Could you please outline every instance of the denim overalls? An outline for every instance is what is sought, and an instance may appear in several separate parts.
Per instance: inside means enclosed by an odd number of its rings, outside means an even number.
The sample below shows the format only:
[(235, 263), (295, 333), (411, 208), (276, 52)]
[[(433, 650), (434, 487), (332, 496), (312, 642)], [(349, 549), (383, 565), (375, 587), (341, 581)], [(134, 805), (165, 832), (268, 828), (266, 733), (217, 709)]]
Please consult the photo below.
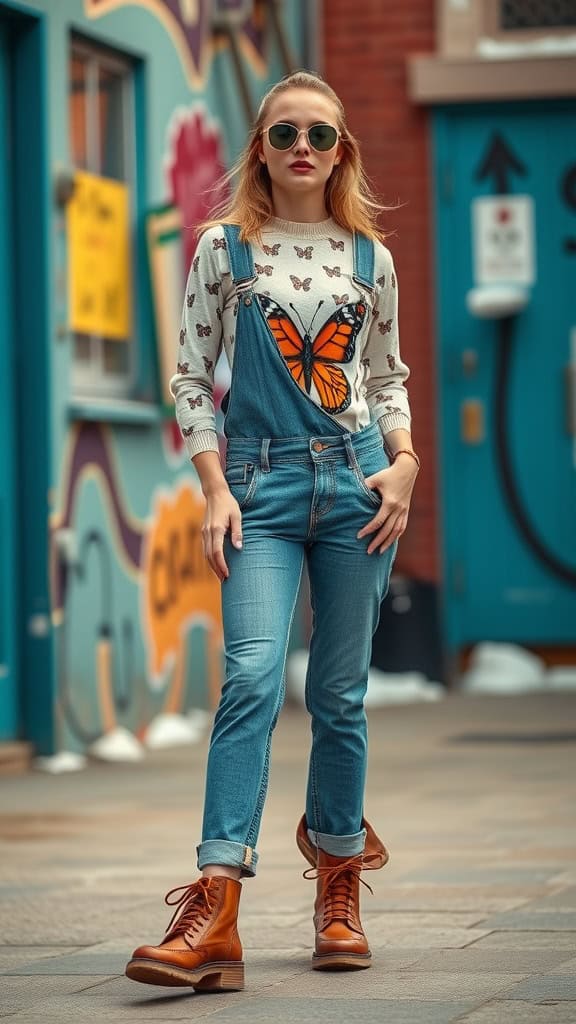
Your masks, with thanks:
[[(311, 841), (334, 856), (354, 856), (365, 847), (362, 823), (367, 744), (366, 718), (363, 705), (373, 637), (397, 548), (397, 540), (382, 554), (367, 555), (368, 538), (357, 540), (357, 531), (373, 517), (381, 499), (364, 484), (364, 478), (389, 466), (377, 423), (349, 434), (305, 393), (293, 378), (279, 350), (252, 288), (256, 279), (250, 246), (239, 241), (237, 227), (224, 227), (230, 265), (239, 304), (231, 385), (224, 427), (227, 438), (226, 480), (242, 511), (243, 548), (238, 550), (225, 538), (225, 555), (231, 576), (221, 585), (226, 663), (225, 681), (213, 728), (208, 759), (202, 841), (198, 847), (198, 868), (210, 863), (240, 866), (244, 875), (254, 875), (258, 857), (255, 849), (268, 782), (271, 737), (283, 701), (286, 652), (305, 558), (308, 570), (313, 619), (305, 701), (312, 718), (312, 739), (306, 799), (306, 817)], [(369, 294), (373, 286), (373, 244), (358, 234), (354, 238), (354, 281)]]

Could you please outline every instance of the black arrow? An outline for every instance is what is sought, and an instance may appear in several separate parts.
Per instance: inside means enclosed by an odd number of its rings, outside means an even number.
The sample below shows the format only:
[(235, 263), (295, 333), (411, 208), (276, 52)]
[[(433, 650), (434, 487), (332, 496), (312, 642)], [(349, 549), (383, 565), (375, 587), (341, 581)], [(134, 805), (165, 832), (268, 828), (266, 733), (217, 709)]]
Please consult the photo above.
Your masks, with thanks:
[(478, 182), (493, 175), (496, 194), (505, 194), (509, 192), (508, 183), (508, 175), (513, 171), (520, 175), (526, 175), (526, 168), (516, 156), (501, 135), (495, 131), (492, 137), (485, 157), (476, 171), (475, 177)]

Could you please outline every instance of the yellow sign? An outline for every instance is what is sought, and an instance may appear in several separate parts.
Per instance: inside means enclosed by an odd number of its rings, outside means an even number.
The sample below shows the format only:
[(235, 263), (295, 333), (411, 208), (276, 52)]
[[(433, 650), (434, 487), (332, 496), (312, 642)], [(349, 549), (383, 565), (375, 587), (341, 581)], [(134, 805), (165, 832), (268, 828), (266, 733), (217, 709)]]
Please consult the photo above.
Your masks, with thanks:
[(75, 186), (73, 196), (68, 206), (68, 253), (69, 313), (71, 330), (117, 340), (127, 340), (131, 333), (131, 284), (130, 261), (129, 190), (125, 184), (79, 171), (74, 178)]

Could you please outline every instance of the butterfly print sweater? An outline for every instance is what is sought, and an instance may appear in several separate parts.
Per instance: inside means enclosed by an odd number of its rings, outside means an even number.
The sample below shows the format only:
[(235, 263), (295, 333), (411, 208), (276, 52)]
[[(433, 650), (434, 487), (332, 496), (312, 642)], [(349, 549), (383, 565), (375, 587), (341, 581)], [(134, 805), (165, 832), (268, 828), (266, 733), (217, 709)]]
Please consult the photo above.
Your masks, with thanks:
[[(277, 344), (297, 384), (346, 431), (355, 432), (377, 420), (383, 435), (399, 427), (410, 430), (411, 418), (406, 383), (410, 371), (400, 356), (398, 326), (398, 286), (391, 253), (382, 243), (375, 243), (375, 292), (354, 283), (352, 236), (330, 219), (317, 223), (300, 223), (272, 218), (262, 231), (262, 245), (251, 243), (256, 273), (254, 291), (271, 329), (271, 344)], [(215, 366), (223, 349), (230, 368), (233, 364), (238, 301), (232, 282), (223, 229), (217, 226), (201, 236), (188, 276), (179, 341), (177, 370), (169, 385), (175, 399), (177, 419), (191, 457), (205, 450), (218, 451), (213, 395)], [(309, 340), (306, 367), (302, 356), (305, 337)]]

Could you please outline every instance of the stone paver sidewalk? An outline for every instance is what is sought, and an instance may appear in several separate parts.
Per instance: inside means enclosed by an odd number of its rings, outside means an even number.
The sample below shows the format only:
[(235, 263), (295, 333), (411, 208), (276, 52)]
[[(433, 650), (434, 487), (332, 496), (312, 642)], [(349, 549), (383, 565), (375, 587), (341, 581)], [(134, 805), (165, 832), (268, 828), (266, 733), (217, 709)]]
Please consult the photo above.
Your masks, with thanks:
[(16, 1022), (126, 1022), (190, 1021), (206, 1017), (218, 1024), (318, 1022), (348, 1019), (391, 1024), (564, 1024), (576, 1022), (576, 694), (495, 698), (451, 696), (441, 702), (370, 711), (370, 769), (365, 812), (391, 848), (391, 861), (383, 871), (364, 874), (375, 895), (363, 890), (363, 917), (374, 955), (373, 969), (356, 973), (324, 974), (310, 970), (314, 883), (302, 879), (303, 864), (292, 837), (302, 809), (309, 731), (304, 713), (286, 707), (275, 737), (272, 779), (259, 850), (261, 858), (258, 878), (245, 882), (240, 925), (247, 967), (247, 988), (242, 994), (210, 995), (138, 985), (123, 978), (124, 963), (136, 943), (160, 940), (170, 914), (162, 899), (167, 889), (194, 879), (207, 743), (150, 754), (143, 764), (126, 766), (94, 764), (81, 774), (53, 777), (37, 774), (0, 780), (0, 1017)]

